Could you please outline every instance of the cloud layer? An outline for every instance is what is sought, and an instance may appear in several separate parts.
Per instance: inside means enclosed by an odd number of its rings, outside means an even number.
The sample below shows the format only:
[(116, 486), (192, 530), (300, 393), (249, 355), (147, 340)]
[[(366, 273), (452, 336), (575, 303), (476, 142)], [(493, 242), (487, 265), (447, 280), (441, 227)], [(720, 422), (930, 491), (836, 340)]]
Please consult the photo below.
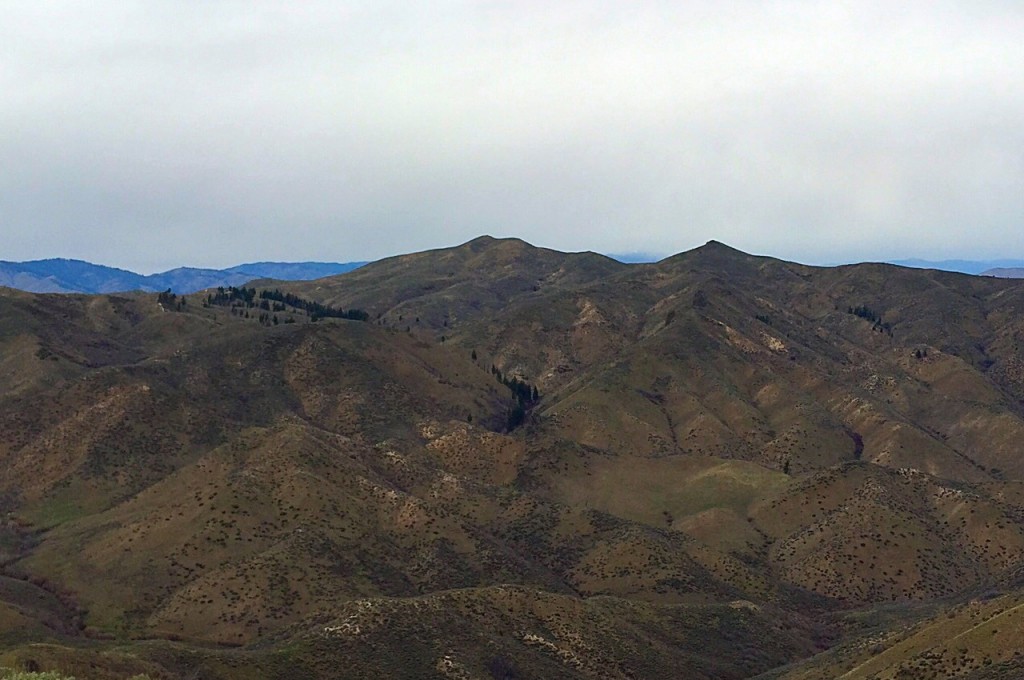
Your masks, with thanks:
[(5, 4), (0, 29), (0, 260), (65, 255), (150, 271), (184, 264), (222, 266), (255, 259), (363, 259), (462, 242), (482, 233), (519, 236), (540, 245), (569, 250), (676, 252), (716, 238), (746, 250), (813, 262), (896, 257), (1024, 257), (1024, 8), (1013, 2), (449, 2), (426, 3), (348, 2), (17, 2)]

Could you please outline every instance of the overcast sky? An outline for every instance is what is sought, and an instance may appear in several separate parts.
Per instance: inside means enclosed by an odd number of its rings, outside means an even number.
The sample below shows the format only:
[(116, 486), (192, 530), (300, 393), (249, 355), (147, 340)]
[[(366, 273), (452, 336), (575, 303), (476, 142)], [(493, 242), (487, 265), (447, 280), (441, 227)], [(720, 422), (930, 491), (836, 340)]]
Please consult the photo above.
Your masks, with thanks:
[(460, 243), (486, 232), (563, 250), (674, 253), (716, 239), (748, 251), (814, 263), (911, 257), (1024, 258), (1024, 3), (1013, 0), (842, 2), (622, 1), (423, 2), (93, 1), (0, 0), (0, 260), (72, 257), (149, 272), (181, 265), (224, 266), (255, 260), (359, 260)]

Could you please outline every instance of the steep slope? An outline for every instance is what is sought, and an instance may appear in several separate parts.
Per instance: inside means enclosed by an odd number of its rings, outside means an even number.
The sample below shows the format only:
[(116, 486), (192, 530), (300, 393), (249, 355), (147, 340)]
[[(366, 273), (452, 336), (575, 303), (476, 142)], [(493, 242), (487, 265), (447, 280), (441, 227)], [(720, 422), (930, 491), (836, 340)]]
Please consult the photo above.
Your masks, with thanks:
[(895, 629), (890, 625), (857, 623), (863, 631), (848, 642), (809, 661), (758, 676), (759, 680), (814, 680), (818, 678), (841, 678), (845, 680), (920, 678), (952, 678), (976, 680), (992, 680), (1018, 678), (1024, 671), (1024, 646), (1021, 642), (1024, 629), (1024, 595), (1018, 590), (1000, 596), (988, 595), (948, 606), (940, 612), (924, 612)]

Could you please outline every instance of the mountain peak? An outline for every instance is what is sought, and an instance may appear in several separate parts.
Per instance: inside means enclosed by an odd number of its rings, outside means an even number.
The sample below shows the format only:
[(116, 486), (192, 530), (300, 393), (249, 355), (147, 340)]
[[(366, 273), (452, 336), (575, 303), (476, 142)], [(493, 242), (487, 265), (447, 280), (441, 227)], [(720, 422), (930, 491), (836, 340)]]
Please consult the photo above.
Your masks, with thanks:
[(736, 256), (750, 257), (749, 254), (719, 241), (713, 239), (708, 241), (702, 246), (695, 248), (691, 252), (728, 254)]
[(688, 266), (692, 266), (697, 263), (719, 267), (737, 265), (741, 263), (748, 263), (756, 257), (716, 240), (710, 240), (703, 245), (678, 253), (662, 260), (661, 263), (671, 265), (684, 263)]
[(518, 249), (531, 248), (535, 247), (521, 239), (513, 237), (499, 238), (488, 235), (481, 235), (457, 247), (467, 249), (475, 253), (477, 253), (496, 248), (514, 248)]

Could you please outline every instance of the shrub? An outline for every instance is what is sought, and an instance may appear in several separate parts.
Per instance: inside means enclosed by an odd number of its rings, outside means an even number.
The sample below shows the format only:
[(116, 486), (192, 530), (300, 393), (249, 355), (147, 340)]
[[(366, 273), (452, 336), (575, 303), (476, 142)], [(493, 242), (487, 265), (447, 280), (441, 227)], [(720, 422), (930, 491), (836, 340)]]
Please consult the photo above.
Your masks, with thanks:
[(0, 669), (0, 680), (76, 680), (71, 676), (65, 676), (56, 672), (48, 671), (44, 672), (26, 671), (21, 671), (8, 668)]

